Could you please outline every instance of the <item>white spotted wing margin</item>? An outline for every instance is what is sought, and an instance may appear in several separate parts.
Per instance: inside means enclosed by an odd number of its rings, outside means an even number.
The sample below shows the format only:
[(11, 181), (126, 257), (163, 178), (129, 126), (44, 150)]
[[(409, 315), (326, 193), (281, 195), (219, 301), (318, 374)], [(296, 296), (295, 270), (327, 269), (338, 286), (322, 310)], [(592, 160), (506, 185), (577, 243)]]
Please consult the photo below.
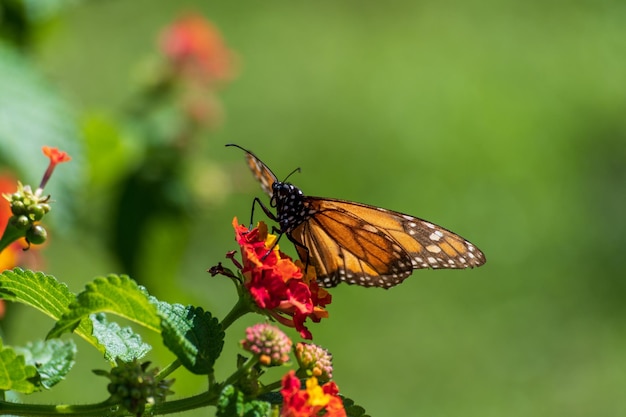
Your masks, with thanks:
[(478, 267), (486, 262), (484, 254), (474, 245), (460, 236), (444, 228), (427, 221), (409, 215), (364, 204), (337, 199), (306, 197), (306, 204), (310, 215), (290, 233), (292, 239), (299, 243), (296, 247), (303, 262), (315, 266), (318, 280), (324, 287), (333, 287), (342, 282), (363, 286), (389, 288), (399, 284), (416, 269), (428, 268), (435, 269), (443, 268), (456, 269)]

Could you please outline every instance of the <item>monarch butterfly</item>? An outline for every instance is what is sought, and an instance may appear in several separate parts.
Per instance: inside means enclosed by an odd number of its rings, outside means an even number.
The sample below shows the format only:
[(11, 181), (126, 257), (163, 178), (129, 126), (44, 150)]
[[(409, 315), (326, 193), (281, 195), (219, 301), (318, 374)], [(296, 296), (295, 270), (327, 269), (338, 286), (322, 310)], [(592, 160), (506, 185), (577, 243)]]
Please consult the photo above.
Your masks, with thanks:
[(368, 287), (389, 288), (399, 284), (411, 274), (414, 269), (429, 268), (470, 268), (482, 265), (487, 261), (484, 254), (473, 244), (451, 231), (419, 218), (378, 207), (337, 199), (305, 196), (301, 190), (292, 184), (278, 180), (274, 173), (253, 153), (235, 144), (227, 145), (237, 147), (246, 152), (247, 163), (264, 191), (270, 196), (270, 206), (276, 210), (275, 215), (256, 197), (253, 206), (258, 203), (268, 217), (279, 223), (279, 228), (274, 228), (281, 236), (285, 234), (295, 245), (300, 259), (307, 265), (312, 265), (316, 268), (318, 282), (325, 287), (333, 287), (342, 282)]

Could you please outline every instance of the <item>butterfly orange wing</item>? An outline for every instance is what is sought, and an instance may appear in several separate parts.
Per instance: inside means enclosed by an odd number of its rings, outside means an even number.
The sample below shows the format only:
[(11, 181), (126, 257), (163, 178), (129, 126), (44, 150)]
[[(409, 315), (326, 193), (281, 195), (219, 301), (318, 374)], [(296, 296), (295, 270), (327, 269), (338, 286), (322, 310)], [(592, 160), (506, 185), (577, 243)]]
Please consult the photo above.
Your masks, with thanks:
[(277, 180), (277, 178), (273, 172), (257, 157), (253, 153), (238, 145), (234, 144), (228, 144), (225, 146), (231, 146), (236, 147), (244, 151), (246, 155), (246, 161), (253, 174), (260, 184), (264, 192), (272, 199), (273, 193), (273, 185)]
[(343, 282), (364, 286), (391, 287), (400, 283), (412, 273), (413, 269), (428, 268), (465, 268), (479, 266), (486, 261), (483, 253), (467, 240), (446, 229), (421, 219), (401, 213), (359, 203), (327, 198), (307, 197), (306, 200), (311, 216), (291, 232), (291, 237), (304, 247), (297, 247), (301, 259), (315, 265), (318, 279), (323, 285), (331, 287)]
[(246, 150), (246, 160), (250, 169), (252, 170), (253, 174), (259, 182), (264, 192), (270, 196), (270, 199), (273, 195), (272, 185), (277, 181), (276, 177), (273, 173), (268, 167), (253, 154)]

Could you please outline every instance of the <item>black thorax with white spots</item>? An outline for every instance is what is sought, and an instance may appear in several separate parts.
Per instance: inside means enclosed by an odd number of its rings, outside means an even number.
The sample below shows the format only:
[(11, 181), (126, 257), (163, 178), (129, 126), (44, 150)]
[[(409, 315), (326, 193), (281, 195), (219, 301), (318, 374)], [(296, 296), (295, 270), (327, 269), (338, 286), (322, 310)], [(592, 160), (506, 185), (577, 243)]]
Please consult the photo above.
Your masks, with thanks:
[(310, 214), (305, 202), (305, 197), (301, 190), (292, 184), (277, 181), (272, 184), (273, 196), (269, 204), (276, 209), (277, 219), (282, 233), (289, 233), (308, 218)]

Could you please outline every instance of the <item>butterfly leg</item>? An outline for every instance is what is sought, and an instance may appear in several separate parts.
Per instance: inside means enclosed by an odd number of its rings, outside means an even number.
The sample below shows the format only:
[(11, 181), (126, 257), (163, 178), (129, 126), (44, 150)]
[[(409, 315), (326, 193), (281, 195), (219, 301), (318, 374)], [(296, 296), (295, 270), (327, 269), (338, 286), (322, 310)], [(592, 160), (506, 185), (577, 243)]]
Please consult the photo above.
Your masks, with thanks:
[(278, 221), (275, 215), (264, 205), (258, 197), (255, 197), (252, 204), (251, 214), (250, 221), (250, 226), (249, 226), (251, 229), (254, 221), (254, 217), (255, 205), (259, 205), (263, 211), (268, 217), (269, 218), (274, 221)]
[[(254, 212), (256, 205), (260, 206), (263, 211), (267, 216), (269, 218), (274, 221), (278, 221), (277, 220), (276, 216), (262, 203), (258, 197), (255, 197), (253, 201), (251, 213), (250, 224), (249, 228), (252, 229), (254, 220)], [(275, 226), (272, 226), (272, 232), (278, 235), (276, 240), (271, 247), (267, 252), (260, 260), (264, 260), (271, 252), (278, 243), (280, 239), (284, 233), (279, 229)]]
[[(290, 233), (286, 233), (288, 238), (295, 246), (301, 259), (305, 264), (305, 270), (304, 268), (305, 274), (310, 264), (310, 255), (308, 247), (295, 239)], [(301, 248), (306, 254), (306, 260), (305, 262), (300, 251)]]

